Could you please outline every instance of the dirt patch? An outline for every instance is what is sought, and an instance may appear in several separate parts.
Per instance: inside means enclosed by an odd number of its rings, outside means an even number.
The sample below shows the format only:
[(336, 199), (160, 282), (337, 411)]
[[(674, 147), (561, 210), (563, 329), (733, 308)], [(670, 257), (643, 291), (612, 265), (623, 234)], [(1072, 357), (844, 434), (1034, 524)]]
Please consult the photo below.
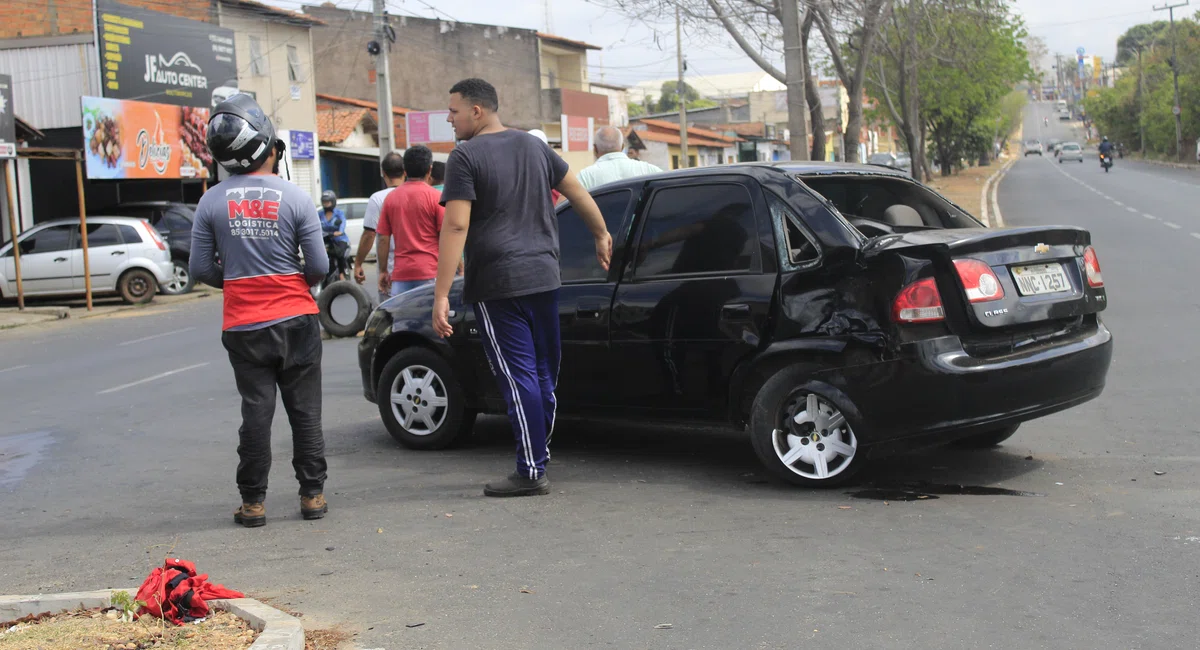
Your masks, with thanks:
[(340, 628), (334, 628), (332, 629), (310, 630), (305, 630), (305, 650), (340, 650), (346, 642), (354, 636), (350, 633)]
[(982, 189), (988, 177), (1000, 169), (1005, 160), (993, 161), (991, 165), (982, 167), (976, 166), (961, 170), (948, 177), (935, 176), (930, 182), (931, 186), (952, 202), (961, 207), (976, 217), (982, 217), (981, 195)]
[(183, 648), (197, 650), (244, 650), (250, 647), (258, 635), (245, 621), (230, 613), (219, 611), (201, 622), (178, 626), (147, 616), (133, 622), (116, 621), (117, 610), (92, 609), (75, 611), (39, 617), (27, 622), (13, 622), (0, 625), (0, 650), (147, 650), (161, 648)]

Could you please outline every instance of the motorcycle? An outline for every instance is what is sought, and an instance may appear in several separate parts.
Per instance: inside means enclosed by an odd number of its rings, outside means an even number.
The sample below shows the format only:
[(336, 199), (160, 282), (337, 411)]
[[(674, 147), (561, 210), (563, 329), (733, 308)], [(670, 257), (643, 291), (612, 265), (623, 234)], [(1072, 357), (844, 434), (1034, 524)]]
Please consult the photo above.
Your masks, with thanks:
[(352, 254), (348, 245), (342, 251), (331, 233), (324, 233), (323, 240), (329, 261), (329, 271), (317, 288), (317, 292), (324, 289), (331, 284), (338, 281), (340, 276), (345, 276), (341, 279), (349, 278), (352, 274), (353, 262)]
[(1110, 153), (1100, 153), (1100, 159), (1101, 165), (1107, 174), (1109, 170), (1113, 164), (1112, 157)]

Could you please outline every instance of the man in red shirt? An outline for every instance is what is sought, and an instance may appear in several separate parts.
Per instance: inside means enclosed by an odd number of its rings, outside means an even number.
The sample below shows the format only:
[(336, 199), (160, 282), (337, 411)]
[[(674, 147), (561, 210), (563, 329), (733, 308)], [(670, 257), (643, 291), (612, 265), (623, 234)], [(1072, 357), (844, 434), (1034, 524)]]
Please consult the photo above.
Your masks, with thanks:
[[(421, 286), (433, 283), (437, 276), (439, 240), (445, 209), (439, 205), (440, 193), (429, 184), (434, 156), (428, 147), (417, 145), (407, 149), (403, 155), (407, 181), (393, 190), (385, 199), (377, 229), (378, 239), (377, 253), (380, 291), (389, 292), (392, 297)], [(394, 257), (389, 259), (389, 235), (395, 243)], [(388, 259), (393, 261), (388, 274)]]

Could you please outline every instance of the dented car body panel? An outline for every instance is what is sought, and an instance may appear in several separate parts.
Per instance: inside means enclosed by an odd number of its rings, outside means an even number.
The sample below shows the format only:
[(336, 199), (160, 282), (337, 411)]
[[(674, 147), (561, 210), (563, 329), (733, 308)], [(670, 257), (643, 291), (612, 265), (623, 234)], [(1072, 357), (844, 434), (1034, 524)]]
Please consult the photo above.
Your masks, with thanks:
[[(1101, 393), (1111, 357), (1111, 336), (1097, 315), (1108, 302), (1103, 287), (1089, 287), (1081, 258), (1091, 239), (1087, 230), (1063, 227), (987, 229), (968, 214), (905, 175), (866, 165), (785, 163), (736, 165), (680, 171), (614, 183), (591, 191), (597, 201), (627, 191), (631, 198), (619, 214), (604, 214), (615, 243), (609, 274), (578, 283), (565, 277), (559, 300), (563, 347), (558, 393), (559, 415), (747, 424), (760, 387), (783, 369), (794, 369), (853, 420), (862, 445), (884, 454), (897, 441), (938, 443), (1045, 415), (1090, 400)], [(423, 345), (442, 352), (460, 375), (472, 409), (503, 414), (505, 407), (485, 358), (471, 308), (462, 304), (457, 283), (450, 299), (457, 320), (454, 335), (443, 342), (429, 328), (432, 286), (387, 300), (374, 315), (359, 349), (365, 397), (375, 402), (380, 368), (403, 345)], [(928, 323), (896, 323), (892, 316), (893, 301), (905, 286), (932, 277), (944, 304), (944, 319)], [(970, 303), (954, 267), (960, 258), (973, 258), (992, 268), (1004, 291), (1003, 299)], [(1024, 296), (1014, 274), (1027, 266), (1070, 288), (1053, 293)], [(559, 206), (564, 270), (571, 264), (568, 225), (578, 219), (569, 206)], [(711, 219), (688, 216), (723, 201), (738, 205), (738, 228), (717, 206)], [(713, 265), (700, 273), (685, 264)]]

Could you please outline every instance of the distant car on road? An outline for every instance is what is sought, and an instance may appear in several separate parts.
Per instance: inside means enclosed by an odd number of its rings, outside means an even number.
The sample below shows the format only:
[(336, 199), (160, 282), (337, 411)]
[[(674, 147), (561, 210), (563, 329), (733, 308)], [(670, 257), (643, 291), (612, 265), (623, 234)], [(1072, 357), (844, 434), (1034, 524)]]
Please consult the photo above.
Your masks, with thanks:
[(1082, 163), (1084, 162), (1082, 147), (1077, 143), (1073, 142), (1063, 143), (1058, 159), (1060, 164), (1069, 160), (1073, 160)]
[(894, 153), (888, 152), (879, 152), (868, 156), (867, 164), (891, 168), (907, 172), (911, 175), (911, 167), (912, 163), (910, 154), (899, 152)]
[[(993, 446), (1013, 435), (1020, 423), (1088, 401), (1102, 392), (1112, 353), (1111, 336), (1098, 317), (1108, 302), (1088, 230), (1061, 226), (990, 229), (942, 197), (899, 171), (859, 164), (790, 163), (703, 167), (620, 181), (591, 190), (614, 241), (614, 258), (607, 272), (596, 263), (593, 237), (570, 204), (558, 207), (561, 280), (558, 296), (562, 346), (556, 414), (593, 419), (657, 420), (682, 426), (694, 421), (726, 422), (745, 434), (765, 468), (786, 482), (806, 486), (832, 486), (850, 479), (869, 458), (954, 441), (973, 446)], [(460, 279), (450, 292), (452, 336), (444, 340), (432, 330), (433, 287), (418, 288), (385, 301), (369, 317), (358, 350), (364, 397), (377, 405), (388, 432), (401, 444), (418, 449), (444, 449), (469, 433), (477, 413), (503, 414), (507, 409), (484, 351), (489, 331), (462, 302)]]
[(1023, 155), (1026, 156), (1035, 153), (1040, 156), (1044, 153), (1043, 147), (1040, 141), (1036, 139), (1029, 139), (1025, 141), (1023, 149)]
[[(117, 293), (128, 304), (141, 304), (152, 300), (159, 287), (172, 279), (173, 265), (166, 243), (146, 220), (124, 217), (88, 216), (87, 221), (88, 261), (93, 293)], [(66, 219), (39, 224), (19, 236), (22, 289), (26, 296), (69, 296), (85, 294), (84, 263), (79, 219)], [(0, 247), (0, 297), (11, 299), (17, 296), (15, 260), (12, 243)]]

